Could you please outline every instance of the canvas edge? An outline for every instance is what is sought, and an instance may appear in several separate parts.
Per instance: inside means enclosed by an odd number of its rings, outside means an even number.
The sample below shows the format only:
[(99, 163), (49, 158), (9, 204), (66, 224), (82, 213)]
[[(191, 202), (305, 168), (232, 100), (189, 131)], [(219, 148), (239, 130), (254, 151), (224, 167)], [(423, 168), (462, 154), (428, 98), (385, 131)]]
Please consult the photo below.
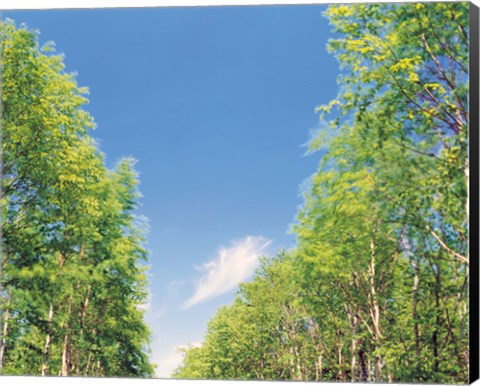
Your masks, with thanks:
[(470, 253), (471, 258), (470, 267), (470, 356), (469, 382), (472, 383), (479, 379), (479, 349), (480, 343), (479, 330), (480, 326), (479, 319), (479, 7), (470, 1), (469, 12), (470, 23), (469, 62), (469, 108), (470, 112), (469, 135), (470, 193), (470, 216), (469, 220), (470, 236)]

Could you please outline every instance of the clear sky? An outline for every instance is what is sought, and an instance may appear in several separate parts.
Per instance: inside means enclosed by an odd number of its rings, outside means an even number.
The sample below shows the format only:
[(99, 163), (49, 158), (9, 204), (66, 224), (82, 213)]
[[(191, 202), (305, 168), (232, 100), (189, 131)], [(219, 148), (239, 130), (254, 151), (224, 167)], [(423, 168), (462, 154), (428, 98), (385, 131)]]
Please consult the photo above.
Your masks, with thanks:
[(107, 166), (112, 167), (122, 156), (136, 157), (141, 180), (142, 204), (138, 214), (149, 218), (148, 247), (150, 251), (149, 290), (146, 319), (153, 331), (152, 360), (158, 364), (157, 376), (167, 377), (180, 360), (176, 347), (201, 342), (207, 323), (218, 307), (231, 301), (239, 281), (248, 280), (258, 263), (258, 256), (294, 246), (294, 237), (287, 232), (302, 201), (299, 194), (301, 185), (316, 169), (321, 155), (305, 156), (309, 133), (318, 127), (318, 117), (314, 112), (315, 107), (335, 97), (337, 92), (336, 80), (338, 68), (334, 58), (326, 50), (326, 43), (331, 34), (327, 19), (322, 16), (324, 5), (300, 6), (273, 6), (41, 11), (5, 11), (3, 15), (40, 32), (40, 44), (52, 40), (56, 42), (57, 52), (64, 53), (67, 72), (77, 72), (78, 85), (90, 88), (88, 111), (95, 117), (97, 128), (92, 134), (107, 157)]

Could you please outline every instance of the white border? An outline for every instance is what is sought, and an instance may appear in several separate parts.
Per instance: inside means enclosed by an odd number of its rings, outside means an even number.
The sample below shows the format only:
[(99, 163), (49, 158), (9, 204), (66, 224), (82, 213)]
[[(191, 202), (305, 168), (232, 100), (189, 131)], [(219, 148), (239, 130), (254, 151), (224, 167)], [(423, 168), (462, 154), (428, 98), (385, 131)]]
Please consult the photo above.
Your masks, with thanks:
[[(5, 10), (50, 9), (75, 9), (98, 8), (160, 7), (183, 6), (222, 6), (245, 5), (277, 5), (300, 4), (358, 3), (367, 1), (351, 0), (333, 0), (329, 1), (301, 0), (176, 0), (53, 0), (0, 0), (0, 11)], [(108, 386), (215, 386), (258, 386), (261, 382), (251, 381), (195, 381), (164, 379), (140, 379), (118, 378), (80, 378), (70, 377), (66, 378), (58, 377), (8, 376), (0, 376), (0, 382), (2, 386), (8, 386), (12, 385), (19, 386), (25, 383), (36, 386), (78, 386), (82, 385), (91, 386), (95, 385)], [(351, 383), (330, 382), (332, 383), (319, 383), (324, 385), (329, 384), (333, 386), (351, 386)], [(284, 383), (291, 384), (295, 382), (266, 382), (276, 386)], [(407, 0), (402, 2), (435, 1), (440, 0)], [(301, 382), (300, 384), (319, 385), (314, 382)], [(381, 0), (381, 2), (401, 2), (397, 0)], [(480, 6), (480, 0), (472, 0), (475, 5)], [(480, 386), (480, 380), (472, 385)], [(437, 386), (432, 384), (428, 386)]]

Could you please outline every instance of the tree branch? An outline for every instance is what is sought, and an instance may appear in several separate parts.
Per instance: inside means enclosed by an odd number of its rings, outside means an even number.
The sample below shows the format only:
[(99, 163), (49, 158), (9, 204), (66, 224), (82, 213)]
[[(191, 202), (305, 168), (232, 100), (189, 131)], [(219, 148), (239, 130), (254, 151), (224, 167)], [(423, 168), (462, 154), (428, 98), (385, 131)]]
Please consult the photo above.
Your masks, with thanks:
[(430, 234), (435, 238), (442, 248), (453, 255), (460, 261), (468, 266), (469, 264), (469, 259), (466, 257), (458, 253), (453, 250), (435, 233), (431, 227), (427, 224), (426, 226), (427, 230), (429, 230)]

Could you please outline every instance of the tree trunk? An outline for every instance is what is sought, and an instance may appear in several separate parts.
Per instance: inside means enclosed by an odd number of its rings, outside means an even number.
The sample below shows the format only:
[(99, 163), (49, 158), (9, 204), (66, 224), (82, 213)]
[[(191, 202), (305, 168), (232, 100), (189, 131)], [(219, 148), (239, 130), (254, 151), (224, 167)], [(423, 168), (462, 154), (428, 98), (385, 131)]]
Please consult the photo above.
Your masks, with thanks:
[[(63, 347), (62, 354), (62, 358), (61, 375), (64, 376), (68, 376), (69, 374), (69, 368), (71, 364), (71, 350), (69, 338), (69, 327), (68, 321), (65, 325), (65, 330), (66, 330), (65, 334)], [(70, 319), (72, 302), (71, 297), (68, 304), (67, 315), (67, 321), (69, 317)]]
[(380, 319), (380, 309), (378, 301), (378, 297), (376, 289), (375, 277), (376, 271), (376, 249), (375, 240), (373, 237), (370, 244), (371, 252), (370, 277), (371, 310), (370, 311), (374, 328), (375, 356), (375, 382), (381, 382), (382, 376), (382, 367), (381, 358), (377, 350), (381, 343), (380, 342), (382, 336), (381, 332)]
[[(360, 365), (361, 373), (361, 379), (359, 379), (363, 382), (366, 382), (368, 379), (368, 373), (365, 361), (365, 353), (363, 349), (364, 348), (360, 348), (358, 352)], [(361, 344), (361, 341), (359, 339), (358, 346), (362, 345)]]
[(303, 374), (302, 370), (301, 361), (298, 348), (296, 342), (295, 342), (294, 346), (294, 350), (296, 366), (296, 380), (300, 381), (304, 380), (303, 378)]
[(372, 381), (371, 375), (372, 373), (371, 362), (370, 357), (368, 357), (367, 362), (368, 373), (367, 377), (367, 381), (370, 382)]
[(49, 315), (47, 333), (44, 349), (43, 354), (43, 362), (42, 366), (41, 375), (43, 376), (47, 375), (48, 363), (49, 352), (51, 341), (51, 326), (54, 314), (53, 304), (50, 303)]
[[(358, 344), (357, 337), (358, 325), (359, 321), (358, 314), (359, 308), (358, 304), (350, 307), (346, 305), (346, 310), (347, 312), (351, 330), (351, 382), (356, 382), (356, 376), (357, 344)], [(352, 282), (355, 292), (359, 291), (358, 272), (353, 272)]]
[(418, 299), (419, 277), (418, 261), (412, 258), (410, 260), (412, 266), (414, 270), (414, 277), (412, 291), (412, 313), (414, 324), (415, 347), (416, 353), (416, 364), (418, 370), (420, 367), (420, 336), (418, 318), (418, 313), (417, 309)]
[(355, 382), (356, 380), (356, 348), (357, 350), (356, 342), (357, 344), (355, 337), (352, 337), (351, 348), (351, 382)]
[(387, 379), (388, 383), (392, 383), (392, 377), (391, 372), (389, 367), (387, 365)]
[(91, 362), (92, 355), (93, 354), (89, 353), (86, 366), (85, 367), (84, 372), (84, 376), (88, 376), (89, 369)]
[[(87, 287), (87, 292), (80, 311), (79, 324), (80, 327), (77, 342), (82, 342), (83, 333), (84, 329), (85, 321), (91, 288), (91, 283)], [(76, 375), (80, 375), (81, 369), (80, 370), (81, 363), (81, 359), (82, 353), (80, 349), (75, 350), (75, 365)], [(82, 262), (85, 254), (86, 249), (85, 242), (82, 242), (79, 253), (79, 261)], [(77, 284), (78, 291), (80, 291), (81, 285), (80, 280)], [(70, 355), (73, 356), (73, 354)]]
[[(53, 305), (54, 304), (50, 303), (49, 316), (47, 329), (47, 333), (45, 343), (43, 354), (43, 362), (42, 366), (41, 375), (43, 376), (47, 375), (48, 366), (49, 352), (52, 339), (51, 336), (52, 323), (54, 315), (54, 310)], [(67, 257), (64, 253), (61, 253), (59, 261), (59, 268), (63, 267), (65, 265)], [(57, 278), (60, 275), (60, 268), (56, 274)]]
[(68, 333), (65, 335), (62, 354), (62, 359), (61, 376), (68, 376), (69, 374), (69, 337)]
[[(87, 288), (87, 293), (83, 302), (80, 314), (80, 323), (79, 339), (78, 339), (81, 343), (82, 339), (84, 330), (86, 314), (87, 314), (87, 310), (89, 302), (89, 299), (91, 291), (91, 284), (89, 284)], [(77, 375), (79, 375), (80, 371), (80, 363), (81, 359), (80, 357), (81, 355), (80, 350), (77, 355)]]
[(342, 353), (343, 345), (342, 341), (341, 340), (341, 333), (338, 329), (337, 333), (340, 339), (337, 354), (338, 352), (338, 362), (339, 368), (338, 379), (343, 382), (346, 381), (346, 376), (344, 366), (344, 361)]
[(3, 330), (2, 339), (0, 345), (0, 375), (2, 374), (4, 365), (6, 349), (7, 341), (8, 330), (9, 320), (10, 315), (8, 311), (8, 310), (4, 313), (3, 317), (4, 321), (3, 322)]
[(347, 313), (350, 325), (351, 333), (351, 345), (350, 352), (351, 356), (350, 371), (351, 382), (356, 382), (356, 362), (357, 340), (356, 336), (357, 330), (357, 316), (350, 311), (347, 306)]
[(317, 359), (316, 368), (316, 381), (322, 381), (323, 377), (323, 364), (322, 359), (323, 361), (322, 355), (320, 354)]
[(434, 359), (433, 370), (435, 374), (438, 373), (439, 363), (439, 344), (438, 340), (439, 331), (441, 327), (441, 311), (440, 304), (441, 282), (441, 276), (440, 265), (439, 267), (440, 262), (437, 261), (435, 277), (435, 311), (436, 315), (435, 320), (435, 325), (432, 337), (433, 345), (433, 353)]
[[(420, 279), (419, 274), (419, 265), (418, 257), (415, 257), (412, 252), (407, 238), (402, 235), (402, 243), (404, 248), (406, 252), (410, 263), (413, 269), (414, 274), (412, 288), (412, 312), (413, 328), (415, 343), (415, 350), (416, 358), (415, 365), (417, 370), (416, 372), (416, 376), (420, 375), (421, 358), (420, 339), (420, 330), (418, 318), (418, 295)], [(406, 227), (404, 230), (407, 231)]]

